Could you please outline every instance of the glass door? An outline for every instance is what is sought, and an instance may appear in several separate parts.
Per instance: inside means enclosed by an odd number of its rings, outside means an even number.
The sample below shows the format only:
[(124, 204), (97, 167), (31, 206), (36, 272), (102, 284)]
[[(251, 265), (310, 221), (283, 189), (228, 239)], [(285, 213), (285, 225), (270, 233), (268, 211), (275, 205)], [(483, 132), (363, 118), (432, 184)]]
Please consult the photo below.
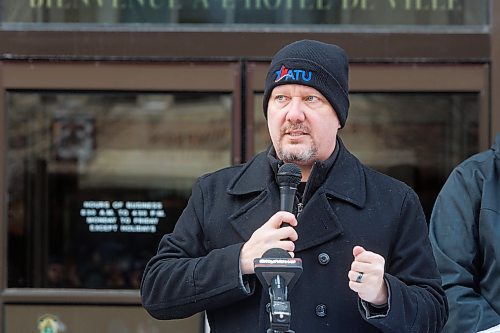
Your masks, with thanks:
[(141, 65), (114, 63), (49, 64), (45, 63), (7, 63), (2, 65), (5, 84), (3, 117), (7, 130), (2, 159), (6, 173), (6, 208), (7, 276), (2, 294), (4, 306), (6, 333), (36, 331), (43, 325), (57, 325), (49, 328), (73, 332), (158, 332), (162, 331), (203, 332), (203, 313), (181, 321), (156, 321), (141, 308), (138, 290), (145, 263), (155, 252), (162, 235), (171, 231), (187, 202), (193, 182), (201, 175), (232, 164), (241, 155), (239, 141), (239, 105), (238, 66), (231, 64), (157, 64)]

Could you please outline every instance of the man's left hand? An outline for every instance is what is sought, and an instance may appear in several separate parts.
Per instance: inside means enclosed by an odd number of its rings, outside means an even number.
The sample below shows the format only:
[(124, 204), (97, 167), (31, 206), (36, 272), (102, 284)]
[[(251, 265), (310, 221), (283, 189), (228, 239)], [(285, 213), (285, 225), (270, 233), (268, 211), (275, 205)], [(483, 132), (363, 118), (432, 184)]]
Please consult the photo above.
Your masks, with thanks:
[(348, 274), (349, 280), (349, 285), (350, 289), (356, 292), (361, 299), (374, 305), (383, 305), (388, 303), (388, 293), (386, 284), (384, 280), (385, 260), (381, 255), (366, 250), (360, 246), (355, 246), (353, 249), (354, 260), (351, 266), (351, 269)]

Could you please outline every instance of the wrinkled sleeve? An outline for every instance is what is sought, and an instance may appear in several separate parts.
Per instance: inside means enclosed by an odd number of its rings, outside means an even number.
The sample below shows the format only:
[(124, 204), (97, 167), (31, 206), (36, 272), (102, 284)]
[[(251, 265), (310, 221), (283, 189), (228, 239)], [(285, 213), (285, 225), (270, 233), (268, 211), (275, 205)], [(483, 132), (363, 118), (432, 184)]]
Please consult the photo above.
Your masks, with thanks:
[(480, 248), (478, 230), (478, 221), (480, 209), (481, 188), (473, 174), (457, 168), (451, 174), (437, 198), (430, 221), (430, 237), (436, 259), (450, 307), (450, 317), (443, 332), (474, 332), (497, 324), (498, 315), (488, 302), (477, 290), (480, 263), (478, 261)]
[(448, 311), (445, 294), (441, 286), (441, 281), (432, 252), (428, 236), (427, 224), (418, 197), (410, 188), (406, 194), (400, 213), (398, 224), (399, 228), (391, 247), (390, 260), (386, 262), (386, 270), (385, 279), (388, 286), (390, 296), (389, 301), (389, 310), (385, 316), (375, 316), (367, 319), (365, 312), (361, 312), (362, 316), (371, 324), (377, 327), (383, 332), (392, 333), (414, 332), (425, 333), (439, 333), (447, 319)]
[(239, 267), (239, 255), (243, 242), (210, 251), (206, 249), (203, 220), (205, 208), (201, 180), (198, 180), (193, 189), (192, 194), (172, 233), (164, 236), (161, 241), (156, 255), (148, 262), (143, 275), (140, 292), (143, 306), (152, 316), (158, 319), (173, 319), (184, 318), (205, 310), (213, 309), (230, 304), (248, 296), (249, 292), (241, 282)]

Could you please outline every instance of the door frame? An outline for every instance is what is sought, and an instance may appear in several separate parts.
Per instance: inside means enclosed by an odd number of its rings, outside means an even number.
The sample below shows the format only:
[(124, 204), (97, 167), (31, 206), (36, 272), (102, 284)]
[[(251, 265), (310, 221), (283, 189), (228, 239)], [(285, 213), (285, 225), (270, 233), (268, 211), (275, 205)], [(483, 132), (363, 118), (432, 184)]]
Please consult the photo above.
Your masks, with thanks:
[[(106, 61), (60, 61), (56, 62), (42, 61), (0, 61), (0, 128), (7, 129), (1, 133), (7, 133), (8, 127), (5, 94), (10, 90), (38, 91), (42, 90), (59, 91), (74, 91), (83, 92), (87, 91), (152, 92), (198, 91), (231, 93), (233, 97), (231, 157), (231, 164), (241, 163), (241, 121), (242, 117), (240, 64), (236, 62), (155, 62), (150, 63)], [(7, 288), (7, 237), (8, 233), (7, 214), (5, 205), (7, 189), (5, 163), (0, 163), (0, 203), (0, 254), (0, 308), (7, 304), (108, 304), (141, 305), (139, 290), (107, 290), (69, 289), (62, 290), (37, 288)], [(0, 137), (0, 160), (5, 162), (7, 153), (7, 134)], [(3, 322), (2, 313), (0, 315), (0, 326)]]

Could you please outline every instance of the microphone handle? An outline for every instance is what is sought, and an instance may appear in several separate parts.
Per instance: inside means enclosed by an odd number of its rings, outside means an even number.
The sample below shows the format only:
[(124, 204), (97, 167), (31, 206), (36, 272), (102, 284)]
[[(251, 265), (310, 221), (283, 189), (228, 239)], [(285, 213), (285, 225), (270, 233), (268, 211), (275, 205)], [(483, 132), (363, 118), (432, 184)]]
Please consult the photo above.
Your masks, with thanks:
[(281, 186), (280, 189), (280, 210), (285, 211), (292, 213), (293, 213), (294, 204), (295, 200), (295, 195), (297, 188), (292, 186)]
[[(293, 211), (295, 200), (295, 195), (297, 188), (292, 186), (280, 186), (280, 210), (282, 211), (286, 211), (292, 213), (293, 213)], [(282, 223), (281, 227), (285, 227), (290, 225), (289, 224), (285, 222), (283, 223)]]

